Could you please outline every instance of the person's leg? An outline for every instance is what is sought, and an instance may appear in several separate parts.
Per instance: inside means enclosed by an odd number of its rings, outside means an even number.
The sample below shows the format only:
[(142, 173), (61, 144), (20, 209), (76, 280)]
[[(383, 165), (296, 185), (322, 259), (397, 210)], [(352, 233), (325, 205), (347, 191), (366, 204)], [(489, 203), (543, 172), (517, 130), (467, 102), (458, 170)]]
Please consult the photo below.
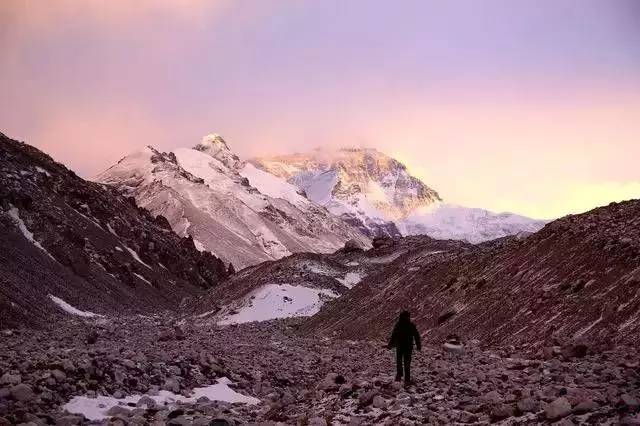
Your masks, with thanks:
[(411, 365), (411, 361), (412, 353), (411, 351), (406, 351), (404, 354), (403, 358), (404, 366), (404, 379), (406, 383), (410, 383), (411, 377), (410, 369)]
[(396, 351), (396, 369), (397, 367), (396, 381), (400, 381), (403, 375), (403, 366), (402, 361), (403, 355), (399, 348), (397, 348)]

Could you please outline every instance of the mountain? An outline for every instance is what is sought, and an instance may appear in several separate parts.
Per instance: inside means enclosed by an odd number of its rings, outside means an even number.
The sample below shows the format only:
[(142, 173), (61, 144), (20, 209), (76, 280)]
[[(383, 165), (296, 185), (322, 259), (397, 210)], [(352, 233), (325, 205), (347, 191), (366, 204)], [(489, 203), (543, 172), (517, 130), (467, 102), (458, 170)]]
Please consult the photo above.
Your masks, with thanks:
[(636, 345), (640, 340), (637, 330), (640, 320), (640, 200), (633, 200), (596, 209), (581, 215), (569, 216), (549, 223), (542, 230), (528, 236), (514, 236), (436, 254), (410, 252), (391, 262), (383, 273), (371, 275), (342, 298), (329, 302), (302, 327), (307, 333), (352, 338), (386, 337), (400, 310), (409, 309), (427, 341), (441, 342), (449, 333), (455, 333), (467, 340), (478, 339), (484, 344), (495, 346), (520, 345), (536, 348), (555, 337), (594, 342), (613, 342)]
[(405, 238), (374, 240), (374, 248), (365, 251), (348, 246), (331, 254), (297, 253), (279, 260), (266, 262), (247, 268), (233, 276), (223, 284), (193, 300), (193, 315), (189, 320), (209, 325), (216, 324), (222, 325), (291, 317), (310, 316), (318, 312), (324, 303), (346, 294), (368, 276), (380, 273), (397, 258), (411, 252), (438, 253), (452, 249), (458, 249), (470, 245), (464, 242), (448, 240), (436, 240), (426, 236), (413, 236)]
[(447, 238), (462, 239), (474, 243), (523, 232), (535, 232), (545, 223), (509, 213), (493, 213), (486, 210), (462, 207), (444, 203), (438, 193), (410, 174), (402, 163), (374, 149), (362, 149), (316, 150), (310, 153), (257, 158), (250, 160), (256, 167), (287, 180), (304, 190), (308, 198), (324, 206), (347, 221), (357, 226), (370, 237), (383, 236), (391, 237), (403, 235), (424, 234), (437, 238)]
[(190, 235), (199, 249), (209, 251), (239, 269), (265, 261), (277, 259), (298, 252), (331, 252), (343, 246), (346, 241), (353, 239), (363, 246), (369, 246), (369, 239), (355, 228), (333, 215), (323, 207), (307, 199), (294, 185), (243, 162), (229, 148), (225, 141), (218, 135), (208, 135), (192, 149), (181, 148), (169, 153), (162, 153), (150, 146), (126, 157), (95, 178), (98, 182), (114, 186), (124, 194), (134, 197), (138, 205), (166, 218), (175, 232), (182, 236)]
[(163, 218), (153, 216), (107, 186), (83, 180), (66, 168), (35, 148), (0, 134), (0, 231), (3, 236), (0, 241), (0, 328), (29, 325), (38, 326), (57, 318), (99, 317), (105, 314), (159, 312), (165, 310), (176, 310), (185, 298), (193, 297), (226, 278), (225, 264), (210, 254), (197, 251), (192, 240), (178, 237)]

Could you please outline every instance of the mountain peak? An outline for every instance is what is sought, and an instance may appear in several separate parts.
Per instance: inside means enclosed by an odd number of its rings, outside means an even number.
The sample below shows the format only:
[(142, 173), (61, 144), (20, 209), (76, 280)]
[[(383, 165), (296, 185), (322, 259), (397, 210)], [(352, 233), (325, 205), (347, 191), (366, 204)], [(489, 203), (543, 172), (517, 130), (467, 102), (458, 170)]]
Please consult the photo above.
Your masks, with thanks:
[(234, 169), (238, 168), (241, 162), (238, 156), (230, 150), (226, 142), (223, 137), (215, 133), (211, 133), (203, 137), (201, 142), (193, 148), (204, 153), (205, 153), (218, 160), (230, 168)]

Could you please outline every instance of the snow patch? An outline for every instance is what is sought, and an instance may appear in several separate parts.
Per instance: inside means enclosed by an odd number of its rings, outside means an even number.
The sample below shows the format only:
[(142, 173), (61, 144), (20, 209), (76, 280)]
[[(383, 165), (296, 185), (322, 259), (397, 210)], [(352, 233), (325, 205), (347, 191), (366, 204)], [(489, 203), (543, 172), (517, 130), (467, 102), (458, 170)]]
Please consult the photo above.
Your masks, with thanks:
[(138, 262), (150, 269), (152, 269), (152, 267), (141, 260), (141, 259), (136, 251), (132, 249), (125, 245), (125, 248), (137, 262)]
[[(158, 392), (158, 395), (145, 395), (154, 400), (157, 405), (164, 406), (173, 406), (178, 402), (191, 404), (196, 402), (197, 399), (204, 396), (213, 401), (223, 401), (231, 403), (240, 403), (254, 405), (261, 403), (259, 399), (241, 394), (230, 388), (231, 381), (228, 378), (224, 377), (217, 380), (217, 384), (193, 389), (191, 396), (187, 397), (164, 390)], [(70, 413), (83, 415), (88, 419), (92, 421), (98, 421), (108, 418), (107, 411), (115, 406), (121, 405), (128, 409), (133, 409), (128, 404), (136, 405), (143, 395), (133, 395), (121, 399), (105, 396), (99, 396), (95, 398), (91, 398), (84, 396), (77, 396), (72, 399), (66, 404), (62, 408)]]
[(344, 278), (337, 278), (338, 281), (346, 287), (350, 289), (354, 287), (356, 285), (361, 281), (363, 277), (361, 273), (355, 272), (348, 272), (345, 276)]
[(59, 298), (50, 294), (47, 296), (57, 305), (66, 312), (72, 315), (83, 317), (102, 317), (103, 315), (98, 314), (88, 311), (83, 311), (76, 308)]
[(245, 301), (246, 305), (218, 321), (218, 325), (225, 325), (267, 320), (279, 318), (310, 316), (318, 312), (327, 299), (337, 298), (339, 295), (329, 290), (311, 288), (286, 284), (268, 284), (254, 291)]
[(19, 209), (10, 204), (10, 209), (8, 210), (8, 214), (21, 231), (25, 238), (38, 248), (44, 252), (48, 256), (55, 261), (55, 258), (34, 238), (34, 234), (28, 230), (24, 222), (21, 218), (19, 214)]
[(36, 165), (36, 170), (40, 173), (42, 173), (49, 177), (51, 175), (48, 171), (41, 167), (37, 166)]
[(143, 276), (139, 274), (134, 272), (133, 274), (140, 279), (150, 285), (152, 285), (153, 284), (149, 281)]

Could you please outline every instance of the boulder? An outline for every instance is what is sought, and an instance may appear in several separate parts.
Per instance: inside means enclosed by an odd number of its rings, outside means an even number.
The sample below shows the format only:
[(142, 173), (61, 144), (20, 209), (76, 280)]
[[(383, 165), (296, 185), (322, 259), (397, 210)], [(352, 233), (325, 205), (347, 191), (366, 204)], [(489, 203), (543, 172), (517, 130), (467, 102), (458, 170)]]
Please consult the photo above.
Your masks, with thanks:
[(509, 404), (499, 403), (501, 404), (496, 404), (491, 408), (490, 413), (490, 417), (493, 422), (505, 419), (514, 416), (515, 410), (513, 406)]
[(571, 405), (567, 399), (563, 397), (559, 397), (549, 404), (547, 406), (544, 411), (545, 411), (545, 415), (548, 420), (553, 421), (561, 419), (572, 413), (572, 409)]
[(353, 239), (349, 239), (351, 240), (346, 241), (344, 245), (343, 250), (345, 253), (349, 253), (353, 252), (362, 251), (363, 249), (359, 242)]
[(5, 373), (0, 378), (0, 385), (16, 385), (21, 383), (22, 382), (21, 377), (19, 374), (15, 374)]
[(373, 406), (376, 408), (382, 409), (386, 409), (387, 405), (387, 403), (385, 399), (379, 395), (375, 395), (373, 399)]
[(640, 409), (640, 401), (635, 397), (629, 394), (625, 394), (621, 395), (620, 400), (618, 404), (618, 406), (622, 407), (630, 411), (636, 411), (639, 407)]
[(532, 398), (523, 398), (517, 402), (517, 408), (519, 412), (524, 413), (537, 412), (539, 409), (539, 403), (535, 400)]
[(26, 402), (31, 401), (35, 397), (34, 393), (32, 389), (29, 385), (25, 384), (19, 384), (10, 388), (10, 393), (12, 398), (17, 401)]

